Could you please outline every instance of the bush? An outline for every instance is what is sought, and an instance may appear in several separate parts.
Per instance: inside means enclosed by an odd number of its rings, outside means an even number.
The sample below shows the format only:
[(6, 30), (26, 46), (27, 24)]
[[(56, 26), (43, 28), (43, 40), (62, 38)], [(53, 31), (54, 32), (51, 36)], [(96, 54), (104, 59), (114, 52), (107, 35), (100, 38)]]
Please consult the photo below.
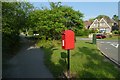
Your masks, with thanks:
[(119, 34), (120, 32), (120, 31), (119, 31), (116, 30), (111, 33), (115, 34)]
[(85, 29), (87, 30), (82, 30), (84, 29), (75, 31), (76, 36), (88, 36), (91, 32), (92, 31)]
[(109, 38), (112, 38), (112, 35), (109, 35)]
[(33, 31), (28, 31), (29, 36), (30, 35), (33, 35)]
[(51, 48), (59, 45), (57, 45), (58, 43), (58, 41), (54, 40), (49, 40), (51, 41), (47, 40), (39, 40), (37, 44), (37, 46), (47, 48)]
[(90, 32), (90, 30), (86, 29), (88, 30), (84, 30), (84, 36), (88, 36)]
[(76, 30), (75, 32), (76, 36), (83, 36), (83, 30)]
[(97, 32), (94, 30), (89, 30), (89, 34)]

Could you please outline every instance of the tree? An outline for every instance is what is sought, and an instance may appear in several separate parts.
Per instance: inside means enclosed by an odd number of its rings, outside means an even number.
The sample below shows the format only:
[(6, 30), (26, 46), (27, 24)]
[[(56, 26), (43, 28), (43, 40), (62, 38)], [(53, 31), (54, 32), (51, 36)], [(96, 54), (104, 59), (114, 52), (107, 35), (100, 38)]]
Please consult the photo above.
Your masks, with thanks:
[(61, 2), (55, 3), (51, 2), (53, 3), (50, 3), (50, 9), (47, 8), (43, 8), (39, 10), (34, 10), (34, 11), (30, 13), (29, 17), (29, 21), (28, 22), (33, 24), (28, 25), (32, 27), (30, 28), (33, 28), (33, 30), (37, 30), (40, 34), (40, 36), (42, 36), (53, 39), (60, 39), (61, 32), (66, 29), (70, 29), (74, 30), (74, 31), (78, 29), (82, 29), (83, 27), (83, 19), (82, 21), (83, 14), (81, 12), (73, 10), (72, 7), (67, 6), (63, 6), (62, 7)]
[(90, 18), (89, 21), (92, 22), (96, 19), (94, 18)]
[[(29, 13), (32, 9), (34, 7), (29, 3), (28, 3), (20, 2), (22, 3), (18, 2), (14, 2), (10, 3), (6, 2), (3, 2), (2, 5), (3, 5), (2, 8), (2, 20), (3, 26), (2, 24), (3, 30), (3, 32), (12, 32), (19, 33), (19, 30), (25, 27), (26, 27), (27, 24), (26, 23)], [(12, 31), (6, 31), (7, 29), (6, 28), (12, 29), (10, 30)]]
[(117, 15), (113, 15), (112, 19), (116, 21), (117, 23), (118, 21), (119, 20)]
[(99, 19), (99, 21), (102, 17), (103, 18), (107, 20), (111, 19), (110, 18), (109, 16), (105, 15), (99, 15), (94, 19)]
[[(20, 2), (14, 2), (8, 3), (10, 2), (3, 2), (2, 5), (2, 37), (3, 41), (2, 39), (3, 46), (2, 44), (4, 50), (5, 47), (5, 49), (9, 48), (7, 49), (11, 49), (11, 45), (13, 49), (13, 45), (17, 46), (16, 45), (19, 41), (19, 31), (25, 27), (26, 27), (27, 24), (26, 23), (28, 16), (33, 7), (30, 3)], [(7, 51), (6, 49), (5, 51)]]

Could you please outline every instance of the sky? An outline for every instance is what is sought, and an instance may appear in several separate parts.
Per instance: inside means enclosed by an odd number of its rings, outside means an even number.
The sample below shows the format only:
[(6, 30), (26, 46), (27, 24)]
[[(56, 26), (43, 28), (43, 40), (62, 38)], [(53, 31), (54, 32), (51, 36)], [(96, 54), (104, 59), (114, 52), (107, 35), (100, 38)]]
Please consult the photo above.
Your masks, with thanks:
[[(90, 18), (94, 18), (98, 16), (99, 15), (106, 15), (110, 17), (111, 19), (112, 17), (112, 16), (116, 14), (117, 16), (118, 14), (118, 2), (62, 2), (62, 5), (65, 5), (73, 7), (74, 10), (78, 11), (79, 10), (82, 14), (83, 12), (84, 16), (83, 20), (89, 20)], [(45, 6), (49, 8), (50, 7), (48, 2), (31, 2), (34, 6), (40, 8), (41, 6)]]
[(118, 7), (118, 15), (120, 21), (120, 1), (118, 4), (119, 9)]
[[(71, 1), (78, 2), (116, 2), (120, 1), (120, 0), (16, 0), (19, 1), (23, 1), (36, 2), (49, 2), (47, 1), (54, 2), (59, 2), (57, 1), (66, 2), (73, 2)], [(4, 1), (16, 1), (14, 0), (1, 0)]]

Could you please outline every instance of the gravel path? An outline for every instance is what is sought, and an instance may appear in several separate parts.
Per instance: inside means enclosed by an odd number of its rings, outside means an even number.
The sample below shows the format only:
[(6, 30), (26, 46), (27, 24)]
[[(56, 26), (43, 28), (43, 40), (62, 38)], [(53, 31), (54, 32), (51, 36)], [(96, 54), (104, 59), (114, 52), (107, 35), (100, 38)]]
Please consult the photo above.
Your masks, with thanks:
[(44, 64), (43, 61), (44, 54), (42, 50), (40, 48), (36, 48), (33, 43), (33, 45), (32, 46), (31, 42), (26, 39), (22, 37), (21, 38), (24, 43), (22, 44), (24, 44), (22, 48), (15, 57), (12, 58), (8, 63), (9, 66), (7, 70), (3, 71), (4, 75), (3, 73), (3, 78), (53, 78), (53, 76), (52, 75)]

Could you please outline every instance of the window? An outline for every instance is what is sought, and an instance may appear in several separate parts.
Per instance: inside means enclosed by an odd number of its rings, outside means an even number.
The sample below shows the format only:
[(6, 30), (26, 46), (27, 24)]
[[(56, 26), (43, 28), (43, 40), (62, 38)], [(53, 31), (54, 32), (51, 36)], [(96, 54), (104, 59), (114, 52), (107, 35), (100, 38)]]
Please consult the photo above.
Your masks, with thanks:
[(97, 24), (95, 24), (93, 25), (97, 27)]
[(100, 26), (104, 26), (106, 24), (104, 23), (100, 23)]

